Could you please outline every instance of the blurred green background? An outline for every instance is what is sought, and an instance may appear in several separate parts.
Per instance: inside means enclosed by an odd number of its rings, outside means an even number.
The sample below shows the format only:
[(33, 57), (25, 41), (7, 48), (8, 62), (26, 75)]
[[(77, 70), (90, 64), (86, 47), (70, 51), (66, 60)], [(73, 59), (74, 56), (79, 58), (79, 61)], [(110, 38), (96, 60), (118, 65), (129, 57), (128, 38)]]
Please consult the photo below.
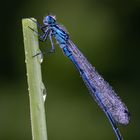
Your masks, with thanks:
[[(1, 66), (0, 71), (0, 140), (31, 140), (30, 116), (29, 111), (29, 103), (27, 87), (25, 62), (24, 61), (24, 51), (21, 21), (22, 18), (31, 17), (36, 17), (41, 24), (44, 16), (45, 16), (50, 12), (56, 16), (58, 21), (66, 27), (73, 41), (87, 57), (90, 62), (95, 66), (98, 71), (113, 87), (128, 107), (131, 114), (131, 123), (127, 126), (119, 126), (120, 129), (125, 140), (140, 140), (140, 111), (139, 107), (140, 91), (140, 46), (140, 0), (134, 0), (124, 1), (118, 0), (76, 0), (37, 0), (23, 0), (19, 1), (17, 0), (9, 1), (11, 0), (1, 2), (0, 15), (1, 13), (1, 49), (0, 62)], [(50, 56), (45, 56), (42, 68), (43, 81), (46, 86), (48, 94), (47, 99), (45, 104), (48, 133), (48, 139), (52, 140), (116, 140), (115, 135), (109, 122), (105, 115), (94, 101), (93, 102), (84, 84), (78, 73), (73, 65), (63, 54), (57, 44), (56, 46), (56, 53)], [(41, 49), (45, 51), (51, 47), (49, 41), (46, 43), (40, 43)]]

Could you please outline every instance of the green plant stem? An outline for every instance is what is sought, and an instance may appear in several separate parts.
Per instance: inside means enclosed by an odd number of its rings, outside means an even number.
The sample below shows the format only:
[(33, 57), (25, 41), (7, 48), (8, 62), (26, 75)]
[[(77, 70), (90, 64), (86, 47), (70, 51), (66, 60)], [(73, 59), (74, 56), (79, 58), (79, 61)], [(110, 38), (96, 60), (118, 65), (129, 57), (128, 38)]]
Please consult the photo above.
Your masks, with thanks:
[[(44, 106), (43, 93), (45, 89), (43, 85), (41, 72), (41, 68), (40, 63), (41, 65), (41, 60), (40, 55), (33, 57), (33, 55), (38, 54), (36, 53), (40, 52), (39, 47), (38, 38), (36, 34), (30, 29), (29, 30), (28, 26), (32, 28), (37, 31), (37, 27), (35, 23), (32, 20), (28, 19), (24, 19), (22, 20), (23, 32), (24, 42), (25, 56), (25, 60), (27, 72), (27, 77), (29, 94), (30, 106), (31, 125), (32, 129), (32, 136), (33, 140), (47, 140), (47, 133), (45, 115), (45, 110)], [(34, 18), (33, 20), (35, 20)]]

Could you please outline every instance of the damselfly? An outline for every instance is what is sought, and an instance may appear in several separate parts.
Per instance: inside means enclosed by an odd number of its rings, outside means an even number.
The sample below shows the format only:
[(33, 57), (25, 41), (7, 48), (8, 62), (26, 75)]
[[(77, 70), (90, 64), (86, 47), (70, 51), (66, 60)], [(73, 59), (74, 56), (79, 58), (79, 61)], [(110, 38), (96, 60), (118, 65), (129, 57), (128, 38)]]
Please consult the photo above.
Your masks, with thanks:
[[(88, 61), (86, 58), (71, 40), (69, 35), (65, 29), (59, 24), (57, 22), (55, 16), (49, 15), (45, 17), (43, 21), (44, 25), (42, 26), (37, 22), (32, 19), (42, 31), (43, 35), (38, 34), (35, 30), (31, 28), (33, 31), (37, 33), (40, 38), (41, 41), (46, 41), (48, 37), (49, 36), (52, 47), (51, 52), (54, 52), (55, 50), (54, 44), (51, 37), (55, 37), (60, 47), (63, 51), (66, 56), (73, 62), (80, 74), (85, 84), (89, 90), (91, 95), (95, 100), (104, 112), (108, 118), (114, 130), (118, 140), (122, 140), (123, 139), (119, 130), (117, 126), (117, 123), (121, 124), (126, 125), (129, 123), (130, 117), (130, 113), (129, 113), (127, 108), (125, 105), (117, 95), (110, 85), (101, 77), (95, 69)], [(37, 55), (40, 54), (39, 52)]]

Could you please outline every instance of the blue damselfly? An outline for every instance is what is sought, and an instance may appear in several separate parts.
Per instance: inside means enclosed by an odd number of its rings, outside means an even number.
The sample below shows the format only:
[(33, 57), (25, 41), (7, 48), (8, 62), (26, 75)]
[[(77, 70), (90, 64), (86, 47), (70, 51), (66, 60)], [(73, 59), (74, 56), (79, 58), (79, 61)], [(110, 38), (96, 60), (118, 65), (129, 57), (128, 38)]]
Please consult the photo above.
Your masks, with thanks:
[[(51, 52), (54, 52), (55, 50), (54, 44), (51, 37), (55, 37), (60, 47), (63, 51), (66, 56), (73, 62), (80, 74), (91, 95), (95, 100), (104, 112), (108, 118), (114, 130), (118, 140), (122, 140), (123, 139), (119, 130), (117, 126), (117, 123), (121, 124), (126, 125), (129, 123), (130, 118), (130, 114), (126, 106), (125, 105), (117, 95), (110, 85), (101, 77), (95, 69), (88, 61), (86, 58), (71, 40), (69, 35), (65, 29), (59, 24), (57, 22), (55, 16), (49, 15), (45, 17), (43, 21), (44, 25), (43, 26), (41, 25), (37, 22), (32, 19), (42, 31), (44, 35), (41, 35), (33, 29), (29, 28), (36, 32), (38, 36), (39, 36), (41, 41), (46, 41), (48, 37), (49, 36), (52, 47)], [(41, 54), (42, 53), (39, 53), (34, 56)]]

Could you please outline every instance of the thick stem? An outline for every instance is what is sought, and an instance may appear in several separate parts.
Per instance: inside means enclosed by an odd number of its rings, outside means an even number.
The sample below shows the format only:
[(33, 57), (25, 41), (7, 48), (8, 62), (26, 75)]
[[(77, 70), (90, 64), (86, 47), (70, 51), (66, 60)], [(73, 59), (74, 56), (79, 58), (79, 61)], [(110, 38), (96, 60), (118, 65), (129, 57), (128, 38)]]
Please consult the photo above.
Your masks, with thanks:
[[(31, 125), (32, 129), (32, 136), (33, 140), (47, 140), (47, 133), (45, 115), (45, 110), (44, 106), (43, 93), (45, 90), (45, 89), (44, 85), (42, 81), (41, 68), (40, 63), (41, 65), (41, 60), (40, 55), (33, 57), (33, 55), (38, 54), (36, 53), (40, 52), (39, 47), (38, 38), (36, 34), (28, 27), (30, 27), (37, 31), (37, 27), (35, 23), (32, 20), (28, 19), (24, 19), (22, 20), (23, 32), (24, 43), (25, 55), (25, 60), (27, 72), (27, 77), (29, 94), (30, 106)], [(34, 18), (33, 20), (35, 20)]]

